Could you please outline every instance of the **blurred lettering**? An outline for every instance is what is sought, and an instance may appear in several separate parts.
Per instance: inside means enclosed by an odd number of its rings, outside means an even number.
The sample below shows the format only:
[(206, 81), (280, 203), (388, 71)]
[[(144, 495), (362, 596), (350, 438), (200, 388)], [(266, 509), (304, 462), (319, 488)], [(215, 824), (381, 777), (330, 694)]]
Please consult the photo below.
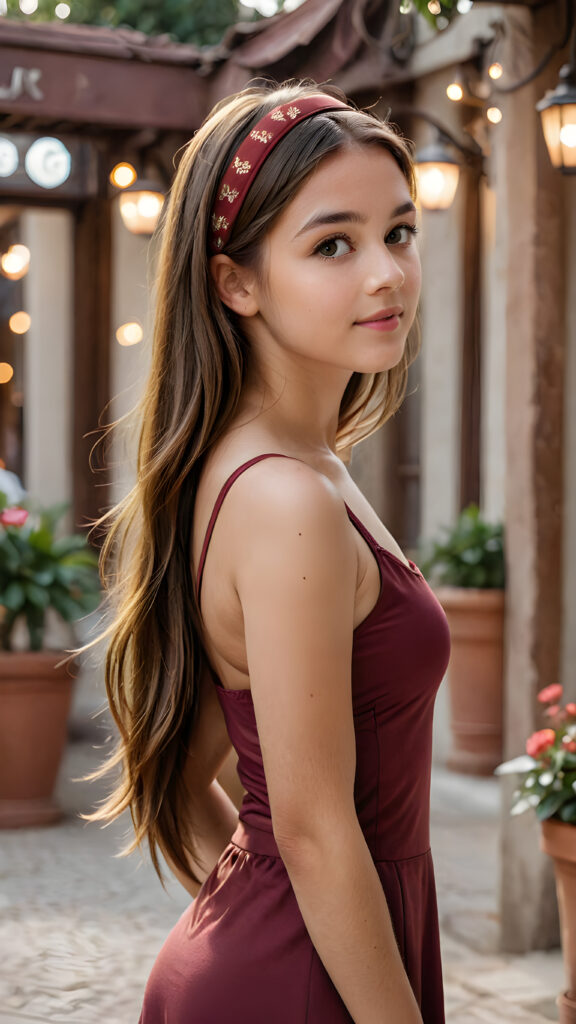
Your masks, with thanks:
[(25, 68), (17, 66), (13, 68), (10, 84), (7, 86), (0, 86), (0, 99), (5, 100), (15, 100), (27, 93), (33, 100), (44, 100), (44, 94), (39, 86), (39, 82), (42, 75), (42, 70), (35, 68)]

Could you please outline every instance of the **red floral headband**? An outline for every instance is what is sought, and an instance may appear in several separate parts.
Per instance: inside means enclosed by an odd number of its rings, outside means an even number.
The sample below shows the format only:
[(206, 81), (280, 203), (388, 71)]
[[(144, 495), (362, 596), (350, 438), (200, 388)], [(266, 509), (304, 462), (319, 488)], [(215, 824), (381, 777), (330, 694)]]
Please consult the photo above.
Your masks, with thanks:
[(216, 200), (213, 207), (210, 225), (210, 244), (214, 253), (220, 252), (228, 241), (233, 226), (249, 189), (262, 165), (276, 144), (297, 124), (315, 113), (342, 108), (351, 109), (345, 103), (324, 94), (311, 96), (277, 106), (261, 119), (239, 146), (220, 183)]

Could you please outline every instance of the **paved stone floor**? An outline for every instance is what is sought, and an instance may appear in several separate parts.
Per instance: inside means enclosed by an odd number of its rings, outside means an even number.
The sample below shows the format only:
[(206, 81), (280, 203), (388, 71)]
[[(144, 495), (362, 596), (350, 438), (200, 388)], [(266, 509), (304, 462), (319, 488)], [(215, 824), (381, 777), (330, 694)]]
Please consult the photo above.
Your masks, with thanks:
[[(104, 829), (80, 821), (78, 811), (87, 809), (102, 792), (101, 785), (73, 781), (95, 766), (100, 756), (91, 738), (78, 731), (78, 723), (62, 769), (59, 796), (67, 816), (57, 827), (0, 833), (0, 1024), (136, 1024), (146, 977), (162, 940), (188, 901), (187, 893), (172, 881), (163, 892), (149, 864), (138, 857), (115, 859), (127, 822)], [(496, 780), (472, 779), (437, 769), (434, 774), (432, 798), (433, 842), (441, 920), (448, 1024), (541, 1024), (558, 1019), (555, 997), (564, 985), (560, 951), (513, 958), (497, 951), (497, 870), (498, 790)]]

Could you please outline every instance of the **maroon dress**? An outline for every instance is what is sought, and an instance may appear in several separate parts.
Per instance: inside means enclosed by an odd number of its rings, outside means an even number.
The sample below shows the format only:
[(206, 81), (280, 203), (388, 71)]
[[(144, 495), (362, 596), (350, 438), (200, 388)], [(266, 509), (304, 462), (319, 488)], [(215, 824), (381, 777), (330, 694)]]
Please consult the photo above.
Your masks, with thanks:
[[(400, 952), (425, 1024), (445, 1024), (436, 895), (429, 832), (429, 798), (434, 700), (449, 658), (449, 631), (443, 611), (416, 565), (403, 562), (377, 542), (349, 508), (348, 516), (375, 556), (380, 569), (381, 591), (375, 607), (354, 632), (352, 679), (357, 758), (355, 800), (359, 821), (382, 883)], [(353, 1021), (310, 941), (273, 834), (265, 776), (250, 690), (227, 690), (218, 684), (218, 693), (232, 742), (238, 754), (238, 773), (246, 791), (236, 832), (198, 894), (170, 934), (158, 956), (147, 985), (140, 1024), (348, 1024)], [(238, 475), (270, 453), (240, 466), (222, 488), (209, 525), (197, 575), (200, 587), (208, 543), (223, 499)]]

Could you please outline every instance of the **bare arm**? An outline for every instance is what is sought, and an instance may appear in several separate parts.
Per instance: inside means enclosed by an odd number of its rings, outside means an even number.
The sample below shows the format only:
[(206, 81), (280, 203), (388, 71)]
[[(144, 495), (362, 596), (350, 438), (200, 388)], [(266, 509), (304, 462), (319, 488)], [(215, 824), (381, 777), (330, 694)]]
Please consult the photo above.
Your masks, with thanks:
[[(190, 796), (190, 813), (193, 825), (198, 860), (190, 860), (190, 866), (195, 875), (203, 881), (211, 871), (228, 843), (238, 823), (238, 810), (216, 778), (230, 750), (231, 746), (221, 708), (216, 693), (214, 683), (206, 673), (200, 684), (199, 710), (189, 744), (190, 752), (185, 768), (185, 780)], [(199, 884), (194, 882), (174, 865), (165, 854), (166, 861), (171, 871), (193, 897), (198, 892)]]
[(355, 747), (351, 695), (351, 660), (357, 557), (344, 506), (329, 484), (311, 470), (293, 463), (278, 465), (275, 473), (252, 474), (250, 488), (238, 488), (237, 502), (245, 501), (236, 583), (243, 608), (249, 670), (272, 813), (274, 833), (312, 942), (356, 1024), (423, 1024), (397, 945), (383, 889), (359, 824), (354, 804)]

